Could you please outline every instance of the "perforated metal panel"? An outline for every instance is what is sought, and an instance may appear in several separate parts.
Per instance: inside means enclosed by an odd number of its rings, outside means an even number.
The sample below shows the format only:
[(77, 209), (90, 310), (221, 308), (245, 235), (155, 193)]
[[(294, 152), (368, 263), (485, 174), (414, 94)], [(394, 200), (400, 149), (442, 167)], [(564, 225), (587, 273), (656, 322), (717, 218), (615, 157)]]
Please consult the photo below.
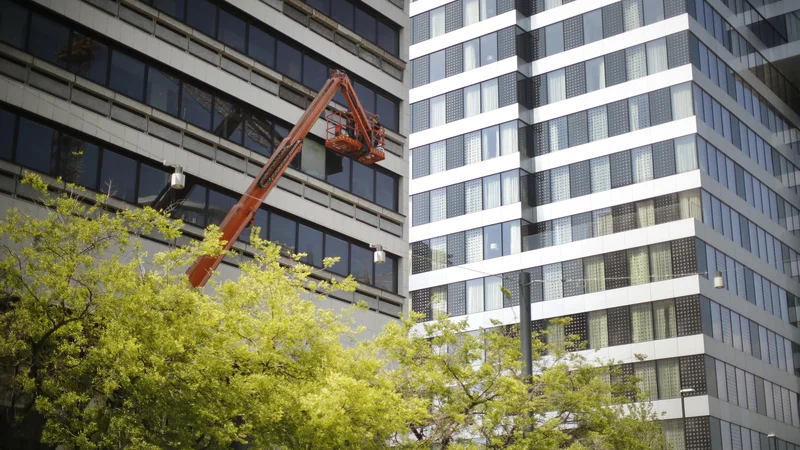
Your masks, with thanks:
[(447, 198), (446, 193), (446, 189), (445, 187), (430, 191), (430, 203), (431, 207), (430, 220), (432, 222), (443, 220), (447, 217), (447, 211), (446, 202)]
[(677, 16), (683, 14), (687, 12), (687, 0), (665, 0), (664, 3), (665, 17), (666, 19)]
[(566, 98), (569, 98), (584, 94), (586, 93), (585, 64), (583, 62), (565, 67)]
[[(690, 63), (689, 35), (687, 31), (684, 31), (679, 33), (668, 35), (666, 38), (666, 42), (668, 58), (668, 67), (670, 68), (678, 67)], [(679, 4), (681, 0), (671, 0)]]
[(516, 26), (510, 26), (497, 31), (498, 60), (500, 60), (511, 57), (516, 55)]
[(512, 72), (501, 76), (498, 80), (498, 93), (499, 97), (498, 102), (498, 107), (502, 107), (517, 103), (517, 95), (516, 88), (517, 86), (516, 73)]
[(672, 117), (670, 93), (669, 88), (666, 88), (648, 93), (650, 106), (650, 120), (651, 126), (654, 126), (671, 121)]
[(426, 144), (426, 146), (419, 147), (411, 150), (412, 162), (412, 178), (420, 178), (429, 175), (430, 161), (430, 155), (429, 148)]
[(534, 61), (544, 57), (546, 55), (545, 48), (545, 31), (544, 27), (534, 30), (529, 34), (530, 38), (530, 43), (531, 59)]
[(449, 170), (463, 166), (465, 164), (464, 159), (465, 154), (464, 149), (464, 140), (463, 135), (458, 136), (447, 139), (446, 144), (446, 169)]
[(586, 213), (577, 214), (572, 216), (572, 240), (577, 241), (592, 238), (592, 212), (584, 212)]
[(541, 122), (533, 125), (534, 145), (534, 152), (535, 156), (539, 156), (544, 154), (549, 153), (549, 141), (548, 122)]
[(412, 17), (412, 44), (416, 44), (420, 42), (424, 41), (430, 38), (430, 22), (429, 11)]
[(606, 87), (610, 87), (625, 82), (627, 79), (626, 71), (625, 50), (620, 50), (615, 52), (605, 55), (604, 59), (605, 77), (605, 81)]
[(615, 233), (636, 229), (636, 222), (635, 207), (634, 203), (626, 203), (628, 204), (617, 205), (612, 207), (613, 227), (614, 233)]
[(584, 42), (583, 33), (583, 19), (582, 15), (577, 15), (564, 21), (564, 46), (565, 50), (568, 50), (582, 46)]
[(564, 282), (564, 297), (578, 295), (582, 295), (584, 292), (583, 260), (581, 259), (572, 260), (563, 262), (562, 267)]
[(620, 251), (607, 253), (604, 256), (604, 260), (606, 280), (605, 285), (607, 289), (613, 289), (628, 286), (629, 284), (629, 276), (627, 252), (624, 250)]
[(632, 184), (632, 169), (630, 153), (628, 150), (624, 152), (621, 152), (610, 155), (611, 181), (611, 187), (615, 188)]
[(693, 450), (711, 450), (711, 438), (709, 420), (709, 416), (704, 416), (702, 417), (689, 417), (685, 419), (685, 448)]
[(604, 139), (608, 137), (608, 123), (606, 105), (601, 105), (601, 106), (590, 109), (587, 112), (588, 129), (589, 137), (589, 141), (592, 142)]
[[(539, 282), (533, 282), (530, 287), (531, 297), (531, 302), (541, 302), (544, 300), (543, 289), (543, 284)], [(542, 267), (540, 266), (532, 268), (524, 270), (530, 274), (532, 280), (543, 280), (543, 274)]]
[(457, 90), (446, 93), (446, 122), (448, 123), (465, 118), (464, 117), (464, 96), (462, 88)]
[(447, 286), (447, 311), (449, 315), (454, 316), (462, 315), (466, 314), (466, 291), (465, 282), (459, 282), (455, 283), (452, 283)]
[(570, 197), (573, 198), (585, 195), (591, 194), (590, 169), (590, 162), (588, 160), (569, 165), (570, 179)]
[(466, 262), (469, 263), (483, 260), (483, 231), (480, 227), (476, 229), (465, 231), (466, 253)]
[(466, 264), (466, 255), (465, 236), (464, 232), (457, 232), (459, 233), (454, 233), (447, 236), (448, 266), (449, 267)]
[(550, 171), (544, 171), (542, 172), (536, 172), (534, 176), (535, 180), (535, 196), (536, 206), (550, 203), (551, 199), (550, 186)]
[(426, 99), (411, 105), (412, 115), (412, 132), (418, 132), (429, 128), (429, 100)]
[(607, 309), (608, 330), (609, 340), (609, 346), (628, 344), (632, 342), (631, 319), (629, 306), (624, 306), (622, 307)]
[(499, 15), (512, 10), (515, 8), (515, 1), (513, 0), (497, 0), (497, 14)]
[(508, 290), (510, 296), (504, 293), (503, 298), (503, 307), (519, 306), (520, 301), (519, 271), (502, 274), (502, 279), (503, 287)]
[(445, 5), (445, 34), (463, 27), (463, 7), (462, 0), (456, 0)]
[(659, 178), (675, 174), (676, 172), (676, 164), (674, 146), (674, 140), (669, 140), (653, 144), (652, 151), (654, 178)]
[(465, 164), (473, 164), (481, 161), (481, 130), (471, 132), (464, 135), (464, 144), (465, 148), (464, 152)]
[(624, 26), (622, 10), (622, 2), (616, 2), (602, 8), (603, 37), (607, 38), (624, 32)]
[(412, 196), (412, 226), (416, 226), (426, 224), (430, 222), (430, 199), (429, 192), (426, 192), (418, 194)]
[(412, 274), (424, 273), (430, 271), (432, 266), (432, 258), (429, 241), (420, 241), (411, 243), (412, 255)]
[(576, 113), (572, 114), (567, 117), (568, 125), (568, 143), (569, 147), (580, 145), (588, 142), (588, 136), (587, 113), (586, 111), (581, 111)]
[(463, 44), (460, 43), (456, 45), (445, 49), (445, 77), (449, 77), (464, 72), (463, 63)]
[(412, 310), (425, 315), (420, 321), (428, 321), (432, 319), (432, 316), (430, 308), (431, 298), (431, 294), (430, 289), (423, 289), (411, 292), (412, 304)]
[[(697, 267), (696, 257), (695, 238), (691, 237), (677, 240), (671, 242), (671, 249), (673, 270), (673, 276), (677, 277), (695, 274), (698, 272)], [(733, 275), (729, 275), (732, 280)]]
[(443, 269), (447, 267), (447, 240), (445, 236), (430, 238), (430, 244), (432, 264), (431, 270), (435, 271)]
[(630, 128), (632, 131), (650, 127), (650, 116), (648, 96), (649, 95), (645, 94), (628, 99), (629, 104)]
[(567, 336), (571, 335), (575, 335), (579, 336), (579, 343), (588, 343), (589, 338), (587, 313), (579, 313), (571, 316), (572, 322), (565, 327), (565, 333)]
[(565, 117), (561, 117), (559, 118), (550, 120), (548, 123), (550, 142), (550, 152), (562, 150), (568, 147), (567, 118)]
[(705, 363), (705, 355), (693, 355), (689, 356), (680, 357), (679, 361), (681, 384), (682, 388), (694, 388), (695, 392), (686, 395), (690, 396), (705, 395), (707, 390), (706, 382)]
[(679, 199), (677, 193), (673, 193), (657, 197), (654, 198), (655, 216), (655, 220), (656, 224), (660, 224), (679, 220), (680, 215), (679, 206)]
[(447, 218), (457, 217), (465, 214), (465, 190), (463, 182), (458, 184), (447, 186)]
[(621, 100), (607, 105), (608, 129), (608, 136), (611, 137), (629, 132), (628, 104), (627, 100)]
[(678, 336), (688, 336), (702, 333), (700, 299), (699, 295), (692, 295), (675, 299), (676, 320)]
[(643, 17), (644, 19), (642, 0), (622, 0), (623, 10), (623, 19), (625, 31), (633, 30), (643, 26)]
[(465, 210), (466, 214), (477, 212), (483, 210), (482, 195), (482, 179), (468, 180), (464, 183), (465, 189)]
[(642, 44), (625, 49), (626, 60), (627, 80), (634, 80), (642, 77), (647, 76), (647, 68), (645, 52), (645, 44)]
[(423, 86), (429, 82), (429, 55), (425, 55), (411, 61), (412, 71), (412, 88)]

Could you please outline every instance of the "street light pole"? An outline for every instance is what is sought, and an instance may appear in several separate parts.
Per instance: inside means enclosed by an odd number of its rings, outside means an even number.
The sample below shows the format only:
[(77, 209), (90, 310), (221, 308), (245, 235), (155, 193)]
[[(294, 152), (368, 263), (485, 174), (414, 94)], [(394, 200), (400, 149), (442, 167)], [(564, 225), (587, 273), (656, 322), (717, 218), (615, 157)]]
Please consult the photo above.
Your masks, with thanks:
[(691, 394), (695, 392), (695, 388), (684, 388), (679, 391), (681, 398), (682, 416), (681, 414), (683, 428), (684, 438), (684, 442), (686, 435), (686, 424), (685, 401), (685, 397), (687, 394)]
[(531, 278), (530, 273), (522, 270), (519, 275), (520, 299), (520, 331), (521, 349), (523, 361), (523, 376), (526, 383), (532, 383), (532, 329), (530, 292)]

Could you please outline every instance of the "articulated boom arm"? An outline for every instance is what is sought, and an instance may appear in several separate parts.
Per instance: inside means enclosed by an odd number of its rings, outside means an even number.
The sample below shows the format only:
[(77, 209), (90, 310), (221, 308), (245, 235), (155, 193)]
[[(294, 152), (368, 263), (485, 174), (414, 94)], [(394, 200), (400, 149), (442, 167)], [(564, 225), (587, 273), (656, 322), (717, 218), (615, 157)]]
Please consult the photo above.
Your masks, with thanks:
[[(336, 69), (284, 140), (280, 143), (253, 182), (238, 202), (228, 213), (220, 225), (226, 250), (230, 249), (241, 233), (253, 219), (255, 213), (302, 147), (303, 140), (339, 89), (349, 105), (350, 111), (332, 113), (327, 116), (328, 124), (328, 137), (326, 147), (343, 154), (351, 155), (363, 163), (372, 164), (384, 159), (384, 134), (376, 116), (368, 113), (362, 108), (348, 76), (342, 71)], [(201, 257), (188, 269), (187, 274), (193, 286), (202, 288), (222, 260), (222, 256), (215, 257), (206, 255)]]

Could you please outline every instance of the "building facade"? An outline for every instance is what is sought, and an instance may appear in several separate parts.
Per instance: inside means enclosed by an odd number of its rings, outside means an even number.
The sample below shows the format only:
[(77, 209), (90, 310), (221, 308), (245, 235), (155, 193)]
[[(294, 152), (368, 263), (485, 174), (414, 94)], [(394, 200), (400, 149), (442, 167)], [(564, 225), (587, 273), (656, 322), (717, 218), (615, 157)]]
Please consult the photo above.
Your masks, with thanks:
[[(37, 171), (57, 188), (56, 176), (111, 196), (111, 204), (119, 208), (149, 206), (169, 209), (186, 223), (184, 240), (201, 236), (204, 226), (220, 223), (334, 69), (344, 69), (350, 76), (364, 108), (379, 115), (387, 131), (387, 156), (381, 164), (367, 166), (324, 149), (325, 121), (320, 118), (306, 139), (301, 153), (254, 217), (262, 236), (296, 252), (308, 253), (304, 261), (321, 268), (324, 257), (337, 256), (342, 259), (319, 277), (354, 275), (361, 285), (355, 294), (337, 294), (322, 305), (336, 310), (356, 301), (366, 300), (371, 310), (358, 313), (357, 320), (372, 333), (401, 315), (407, 294), (407, 230), (405, 223), (407, 187), (407, 89), (404, 79), (407, 57), (407, 7), (402, 0), (262, 0), (0, 0), (0, 201), (3, 207), (31, 205), (31, 192), (19, 183), (25, 170)], [(181, 165), (188, 178), (184, 190), (168, 189), (172, 165)], [(374, 265), (371, 244), (381, 244), (387, 253), (386, 264)], [(219, 267), (226, 277), (236, 277), (238, 260), (228, 259)], [(249, 229), (236, 245), (242, 259), (249, 258)], [(164, 242), (147, 241), (154, 251), (164, 247)], [(346, 104), (339, 93), (330, 109)]]
[[(636, 376), (645, 394), (637, 400), (654, 402), (669, 442), (677, 449), (800, 449), (800, 331), (797, 327), (800, 290), (800, 170), (800, 80), (790, 58), (800, 49), (791, 17), (799, 7), (795, 0), (754, 6), (746, 0), (455, 0), (419, 0), (410, 4), (411, 20), (410, 238), (412, 266), (409, 284), (412, 308), (431, 320), (438, 311), (467, 318), (471, 330), (519, 322), (519, 301), (532, 301), (533, 329), (549, 330), (546, 340), (563, 341), (566, 335), (579, 335), (597, 356), (621, 362), (623, 373)], [(520, 272), (531, 273), (530, 298), (520, 298)], [(547, 322), (551, 317), (572, 317), (567, 329)], [(715, 290), (714, 277), (719, 270), (725, 288)]]

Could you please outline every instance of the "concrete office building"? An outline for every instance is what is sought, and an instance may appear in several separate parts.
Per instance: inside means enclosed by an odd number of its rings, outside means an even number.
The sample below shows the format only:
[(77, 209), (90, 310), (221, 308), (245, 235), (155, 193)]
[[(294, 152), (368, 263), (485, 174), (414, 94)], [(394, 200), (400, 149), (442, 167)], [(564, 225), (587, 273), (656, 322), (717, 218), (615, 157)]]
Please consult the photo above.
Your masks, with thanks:
[[(407, 5), (401, 0), (163, 0), (0, 0), (0, 201), (4, 208), (29, 203), (30, 191), (19, 184), (23, 170), (39, 172), (55, 185), (55, 176), (110, 195), (114, 207), (169, 206), (186, 224), (186, 239), (200, 235), (207, 224), (219, 224), (334, 69), (344, 69), (354, 82), (363, 107), (379, 115), (388, 132), (386, 160), (368, 167), (324, 149), (325, 121), (319, 119), (305, 142), (303, 150), (255, 217), (264, 237), (307, 255), (306, 262), (320, 267), (325, 256), (339, 256), (342, 260), (323, 276), (354, 274), (361, 284), (356, 293), (329, 299), (321, 305), (336, 309), (364, 299), (371, 307), (356, 317), (372, 333), (401, 315), (407, 292), (407, 230), (405, 224), (407, 185), (407, 88), (405, 82)], [(172, 169), (162, 164), (182, 166), (188, 179), (182, 191), (167, 190)], [(386, 264), (375, 266), (370, 244), (381, 244), (387, 253)], [(227, 277), (237, 276), (236, 260), (219, 266)], [(249, 230), (236, 246), (247, 259)], [(164, 247), (153, 240), (151, 251)]]
[[(621, 361), (623, 373), (635, 375), (657, 411), (663, 412), (663, 430), (676, 449), (800, 449), (798, 297), (800, 293), (800, 187), (800, 80), (792, 59), (800, 49), (795, 24), (784, 15), (800, 9), (794, 0), (755, 7), (746, 0), (419, 0), (411, 4), (411, 79), (410, 190), (412, 267), (409, 284), (412, 308), (431, 319), (437, 311), (467, 317), (470, 330), (519, 322), (519, 301), (532, 301), (533, 329), (549, 329), (548, 340), (561, 341), (568, 333), (581, 336), (599, 357)], [(520, 299), (519, 272), (531, 273), (531, 298)], [(567, 329), (548, 323), (548, 318), (571, 316)], [(717, 270), (725, 284), (721, 290), (713, 286)]]

